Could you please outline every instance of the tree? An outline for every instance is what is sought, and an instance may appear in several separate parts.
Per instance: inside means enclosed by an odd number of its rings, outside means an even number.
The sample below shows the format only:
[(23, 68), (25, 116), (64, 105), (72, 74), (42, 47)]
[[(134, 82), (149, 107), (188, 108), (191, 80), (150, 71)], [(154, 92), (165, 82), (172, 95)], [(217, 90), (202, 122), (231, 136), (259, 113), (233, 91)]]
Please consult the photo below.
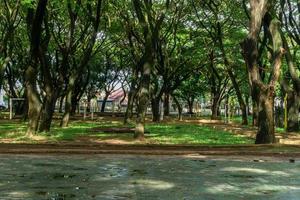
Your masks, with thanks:
[[(250, 0), (250, 23), (249, 32), (247, 38), (243, 41), (242, 46), (244, 57), (253, 86), (258, 90), (258, 131), (255, 142), (258, 144), (265, 143), (275, 143), (274, 122), (274, 114), (273, 110), (274, 104), (274, 100), (275, 86), (278, 80), (280, 73), (281, 61), (284, 51), (282, 47), (282, 43), (280, 33), (280, 22), (276, 19), (272, 3), (265, 0)], [(264, 30), (268, 37), (270, 44), (271, 58), (270, 75), (267, 83), (265, 83), (260, 74), (260, 66), (258, 64), (258, 40), (262, 25), (264, 25)]]
[(28, 117), (29, 119), (27, 131), (27, 136), (31, 136), (35, 134), (38, 128), (38, 125), (42, 103), (39, 96), (36, 85), (37, 76), (38, 70), (38, 66), (40, 62), (41, 57), (41, 53), (40, 51), (41, 47), (42, 25), (46, 12), (47, 0), (39, 0), (36, 7), (30, 6), (28, 8), (27, 19), (28, 31), (30, 35), (30, 53), (27, 66), (25, 73), (25, 79), (26, 91), (28, 102)]
[[(281, 11), (280, 18), (284, 25), (285, 33), (283, 31), (281, 34), (284, 49), (286, 50), (285, 58), (287, 65), (287, 70), (286, 75), (289, 77), (284, 78), (282, 82), (283, 89), (287, 97), (287, 104), (288, 116), (287, 131), (299, 131), (299, 119), (300, 97), (300, 78), (297, 72), (296, 64), (297, 54), (297, 48), (294, 44), (300, 44), (300, 37), (299, 39), (300, 32), (299, 28), (296, 23), (296, 17), (300, 12), (300, 8), (296, 1), (286, 0), (282, 0), (280, 5)], [(288, 83), (291, 82), (291, 84)]]

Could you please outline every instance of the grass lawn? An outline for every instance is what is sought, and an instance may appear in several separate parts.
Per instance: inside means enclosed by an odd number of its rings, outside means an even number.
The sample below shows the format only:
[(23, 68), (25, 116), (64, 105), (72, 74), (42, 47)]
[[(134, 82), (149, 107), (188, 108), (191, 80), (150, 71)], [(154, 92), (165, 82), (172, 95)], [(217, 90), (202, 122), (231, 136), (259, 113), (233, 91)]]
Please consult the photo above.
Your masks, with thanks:
[[(10, 142), (14, 143), (27, 142), (31, 143), (46, 142), (53, 142), (74, 141), (80, 138), (91, 138), (98, 142), (104, 142), (110, 140), (114, 140), (123, 141), (127, 143), (139, 143), (133, 139), (133, 133), (112, 133), (94, 132), (88, 131), (92, 128), (97, 127), (124, 127), (124, 125), (119, 121), (98, 120), (100, 121), (71, 121), (69, 128), (61, 128), (58, 126), (58, 122), (55, 122), (50, 133), (41, 133), (33, 139), (26, 137), (25, 133), (26, 127), (26, 123), (18, 121), (0, 121), (0, 142)], [(172, 123), (163, 123), (159, 124), (155, 123), (148, 123), (146, 126), (146, 130), (150, 132), (146, 134), (146, 140), (142, 143), (155, 144), (208, 144), (213, 145), (236, 144), (254, 144), (252, 139), (232, 134), (225, 131), (220, 131), (207, 127), (194, 124)]]

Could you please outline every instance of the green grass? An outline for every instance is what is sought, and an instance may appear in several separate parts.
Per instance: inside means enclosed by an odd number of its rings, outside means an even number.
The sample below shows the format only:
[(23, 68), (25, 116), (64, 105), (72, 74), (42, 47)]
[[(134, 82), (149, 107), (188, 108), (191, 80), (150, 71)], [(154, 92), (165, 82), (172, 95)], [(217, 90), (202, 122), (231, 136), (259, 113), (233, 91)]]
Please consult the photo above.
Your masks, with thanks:
[[(151, 123), (146, 125), (146, 129), (151, 133), (146, 134), (146, 139), (145, 143), (158, 144), (205, 144), (214, 145), (237, 144), (253, 144), (253, 140), (245, 137), (234, 135), (228, 132), (216, 130), (211, 128), (194, 124), (155, 124)], [(72, 121), (69, 127), (65, 128), (61, 128), (58, 126), (58, 122), (55, 122), (50, 133), (40, 133), (39, 136), (42, 136), (45, 141), (51, 142), (72, 141), (81, 136), (91, 136), (98, 140), (116, 139), (134, 143), (133, 137), (132, 133), (119, 134), (98, 132), (94, 133), (88, 130), (94, 127), (123, 127), (122, 123), (119, 121), (103, 121), (92, 122)], [(12, 142), (37, 142), (25, 136), (26, 123), (22, 122), (11, 122), (8, 121), (0, 123), (0, 141), (4, 139), (8, 139)]]
[(251, 139), (235, 135), (228, 132), (216, 130), (208, 127), (190, 124), (173, 125), (154, 124), (148, 125), (145, 127), (152, 133), (148, 136), (152, 139), (160, 143), (184, 144), (212, 144), (216, 145), (227, 144), (245, 144), (254, 143)]

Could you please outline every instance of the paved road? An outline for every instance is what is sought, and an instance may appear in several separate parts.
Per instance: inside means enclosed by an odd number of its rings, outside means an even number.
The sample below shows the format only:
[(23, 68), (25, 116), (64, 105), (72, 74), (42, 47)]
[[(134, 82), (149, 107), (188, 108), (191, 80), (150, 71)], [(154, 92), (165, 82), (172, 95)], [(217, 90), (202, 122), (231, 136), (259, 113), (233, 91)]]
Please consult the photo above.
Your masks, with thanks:
[(277, 158), (264, 158), (260, 160), (253, 157), (244, 158), (220, 157), (153, 156), (131, 155), (0, 155), (0, 199), (6, 200), (17, 199), (35, 200), (46, 199), (52, 200), (75, 199), (87, 200), (92, 199), (120, 199), (137, 199), (184, 200), (199, 199), (212, 200), (219, 199), (226, 200), (243, 199), (252, 200), (267, 199), (298, 200), (300, 196), (300, 161), (291, 162), (287, 159)]

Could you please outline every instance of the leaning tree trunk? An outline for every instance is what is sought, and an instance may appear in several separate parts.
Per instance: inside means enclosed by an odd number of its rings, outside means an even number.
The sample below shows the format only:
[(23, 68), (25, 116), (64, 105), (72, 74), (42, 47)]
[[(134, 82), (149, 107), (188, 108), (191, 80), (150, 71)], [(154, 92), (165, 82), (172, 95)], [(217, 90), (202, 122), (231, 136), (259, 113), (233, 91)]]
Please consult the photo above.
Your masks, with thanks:
[(248, 125), (248, 119), (247, 108), (243, 97), (239, 86), (233, 73), (231, 69), (228, 69), (228, 73), (232, 83), (235, 90), (236, 94), (239, 104), (240, 108), (242, 112), (242, 125)]
[(106, 103), (110, 94), (111, 93), (107, 92), (106, 93), (101, 106), (101, 113), (104, 113), (105, 111)]
[(240, 88), (233, 71), (232, 70), (233, 67), (226, 53), (223, 42), (223, 35), (222, 28), (220, 24), (221, 23), (217, 23), (218, 31), (218, 38), (221, 51), (225, 66), (230, 79), (235, 90), (236, 94), (240, 107), (240, 108), (242, 111), (242, 125), (247, 125), (248, 123), (247, 110)]
[(182, 121), (183, 117), (182, 119), (182, 110), (183, 110), (181, 105), (178, 100), (174, 95), (173, 98), (173, 99), (177, 107), (178, 113), (178, 120), (181, 121)]

